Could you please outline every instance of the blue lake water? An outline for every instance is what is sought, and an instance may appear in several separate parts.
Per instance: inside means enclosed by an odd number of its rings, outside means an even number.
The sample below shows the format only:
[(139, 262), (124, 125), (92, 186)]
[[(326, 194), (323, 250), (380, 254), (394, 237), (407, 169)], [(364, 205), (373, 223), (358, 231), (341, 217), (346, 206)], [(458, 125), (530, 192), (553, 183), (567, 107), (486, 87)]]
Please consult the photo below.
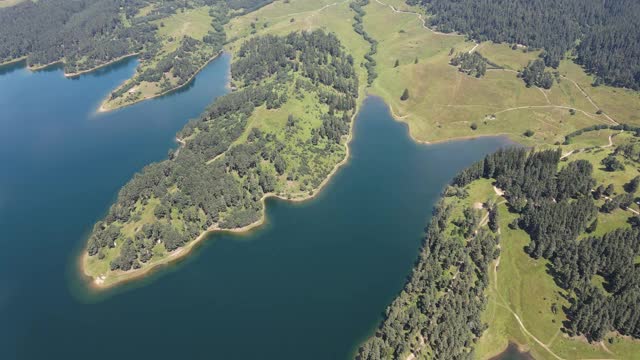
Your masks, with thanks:
[(384, 309), (402, 287), (418, 254), (424, 226), (442, 188), (457, 172), (508, 142), (501, 138), (488, 138), (421, 146), (409, 139), (406, 126), (391, 119), (386, 105), (378, 98), (368, 97), (356, 120), (350, 160), (315, 199), (301, 203), (267, 200), (267, 224), (245, 235), (214, 234), (183, 261), (166, 267), (144, 279), (98, 294), (90, 292), (77, 270), (77, 257), (94, 222), (103, 216), (123, 184), (146, 164), (166, 158), (167, 150), (176, 147), (175, 134), (190, 118), (197, 117), (215, 97), (225, 93), (230, 58), (225, 55), (209, 64), (186, 89), (110, 113), (94, 113), (102, 98), (133, 73), (137, 63), (134, 58), (76, 79), (65, 79), (60, 68), (33, 73), (17, 65), (0, 70), (0, 225), (0, 359), (86, 358), (225, 359), (350, 359), (360, 342), (373, 332)]

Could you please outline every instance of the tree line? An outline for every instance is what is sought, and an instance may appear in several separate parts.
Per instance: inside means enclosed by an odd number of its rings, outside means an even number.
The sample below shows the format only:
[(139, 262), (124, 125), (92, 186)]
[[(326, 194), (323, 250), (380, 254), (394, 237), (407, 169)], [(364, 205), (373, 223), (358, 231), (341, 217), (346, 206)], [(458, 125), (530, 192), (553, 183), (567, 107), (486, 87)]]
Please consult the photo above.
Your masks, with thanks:
[(375, 59), (373, 57), (377, 52), (377, 41), (364, 30), (363, 19), (366, 13), (362, 7), (368, 5), (370, 0), (356, 0), (349, 3), (349, 7), (357, 14), (354, 17), (355, 22), (353, 24), (354, 31), (362, 36), (364, 40), (370, 44), (370, 50), (365, 55), (365, 59), (366, 61), (364, 65), (367, 71), (368, 76), (367, 81), (370, 86), (377, 77), (377, 73), (375, 69), (376, 63)]
[(466, 34), (474, 40), (501, 42), (525, 45), (532, 49), (543, 49), (541, 56), (546, 66), (556, 67), (568, 51), (573, 50), (575, 54), (575, 61), (583, 66), (587, 72), (597, 75), (594, 85), (603, 84), (640, 89), (640, 3), (634, 0), (605, 1), (595, 0), (497, 0), (493, 1), (461, 0), (453, 2), (446, 0), (407, 0), (407, 4), (423, 6), (431, 16), (427, 18), (428, 25), (444, 32), (458, 32)]
[[(204, 42), (219, 49), (225, 40), (222, 26), (229, 9), (233, 9), (236, 14), (251, 10), (271, 2), (267, 0), (194, 0), (190, 1), (172, 0), (165, 1), (149, 0), (43, 0), (35, 2), (28, 1), (6, 8), (0, 8), (0, 63), (20, 58), (26, 56), (28, 65), (35, 66), (64, 61), (65, 72), (70, 73), (91, 69), (123, 56), (139, 52), (142, 60), (152, 58), (159, 49), (160, 40), (156, 35), (159, 26), (153, 22), (187, 9), (208, 5), (213, 7), (213, 30), (204, 38)], [(169, 64), (169, 57), (161, 67), (181, 68), (176, 72), (182, 79), (190, 70), (194, 59), (185, 58), (184, 51), (173, 55), (182, 60)], [(140, 9), (149, 5), (154, 5), (153, 10), (144, 16), (139, 15)], [(222, 14), (214, 9), (225, 9)], [(157, 73), (151, 74), (147, 77), (157, 77)]]
[[(360, 360), (397, 359), (407, 356), (409, 352), (419, 353), (426, 358), (445, 359), (473, 359), (473, 345), (487, 327), (480, 318), (487, 302), (484, 292), (489, 283), (488, 264), (499, 255), (497, 235), (485, 228), (479, 228), (481, 217), (475, 209), (465, 208), (462, 218), (454, 218), (452, 205), (441, 200), (434, 209), (419, 256), (409, 279), (400, 293), (385, 311), (384, 320), (373, 336), (360, 347), (356, 357)], [(450, 223), (454, 224), (455, 229), (451, 231)]]

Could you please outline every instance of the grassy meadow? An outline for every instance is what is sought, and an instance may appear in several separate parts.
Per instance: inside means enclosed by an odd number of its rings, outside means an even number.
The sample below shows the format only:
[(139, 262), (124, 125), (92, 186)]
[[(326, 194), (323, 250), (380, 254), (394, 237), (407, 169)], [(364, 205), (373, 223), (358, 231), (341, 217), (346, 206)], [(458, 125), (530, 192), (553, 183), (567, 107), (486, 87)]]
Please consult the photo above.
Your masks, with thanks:
[[(539, 55), (539, 51), (527, 51), (519, 46), (513, 51), (509, 45), (486, 42), (478, 45), (459, 35), (437, 33), (425, 28), (416, 14), (395, 12), (389, 6), (406, 11), (421, 12), (397, 0), (373, 0), (365, 8), (367, 14), (364, 18), (365, 29), (379, 42), (376, 56), (378, 77), (371, 89), (371, 93), (381, 96), (391, 106), (396, 118), (409, 124), (411, 135), (418, 141), (431, 142), (463, 137), (503, 134), (518, 142), (529, 145), (551, 144), (562, 142), (564, 134), (589, 125), (603, 123), (638, 123), (639, 96), (635, 92), (603, 86), (596, 88), (591, 87), (591, 78), (569, 60), (564, 60), (558, 70), (558, 81), (549, 91), (533, 87), (527, 88), (516, 72)], [(450, 58), (458, 52), (476, 51), (503, 69), (490, 69), (482, 78), (468, 76), (449, 64)], [(400, 96), (405, 88), (410, 92), (409, 100), (401, 101)], [(531, 138), (522, 135), (527, 129), (535, 132)], [(605, 114), (595, 114), (600, 109)], [(400, 66), (394, 67), (397, 59)]]
[[(536, 359), (640, 359), (640, 341), (630, 339), (610, 333), (601, 343), (588, 343), (584, 338), (571, 338), (561, 331), (562, 324), (566, 319), (563, 308), (570, 306), (564, 290), (557, 286), (548, 271), (548, 261), (544, 259), (533, 259), (524, 250), (530, 241), (528, 234), (522, 230), (507, 227), (518, 215), (510, 212), (504, 203), (499, 206), (501, 239), (501, 256), (489, 269), (490, 283), (487, 293), (489, 301), (483, 320), (490, 326), (476, 346), (476, 359), (489, 359), (499, 353), (511, 342), (515, 342), (524, 350), (530, 351)], [(638, 141), (631, 133), (607, 130), (599, 130), (585, 133), (572, 139), (571, 144), (562, 146), (563, 152), (576, 151), (565, 158), (567, 162), (582, 159), (590, 161), (594, 166), (593, 176), (598, 185), (614, 184), (616, 193), (624, 193), (623, 185), (638, 174), (638, 164), (621, 156), (617, 156), (625, 165), (625, 170), (608, 172), (599, 164), (602, 159), (612, 153), (616, 145)], [(615, 229), (629, 226), (628, 219), (635, 214), (628, 210), (617, 209), (610, 213), (598, 212), (598, 228), (591, 234), (582, 233), (581, 237), (602, 235)], [(471, 201), (482, 201), (473, 197), (476, 192), (491, 199), (487, 181), (483, 179), (472, 183), (469, 187)], [(613, 135), (614, 147), (608, 147), (608, 136)], [(602, 205), (605, 200), (598, 200), (596, 205)], [(603, 283), (602, 277), (593, 281)], [(631, 207), (637, 210), (637, 204)]]
[[(362, 62), (369, 45), (362, 37), (353, 30), (353, 19), (354, 13), (349, 7), (349, 1), (320, 0), (312, 2), (304, 0), (291, 0), (290, 2), (276, 1), (253, 12), (242, 16), (232, 18), (225, 28), (229, 41), (225, 49), (233, 54), (247, 38), (254, 36), (271, 34), (276, 35), (284, 35), (296, 31), (309, 31), (320, 29), (334, 34), (338, 37), (345, 48), (354, 58), (357, 65)], [(361, 85), (366, 84), (366, 70), (361, 66), (356, 66)], [(361, 94), (364, 95), (364, 86), (361, 86)]]
[[(110, 110), (155, 97), (175, 88), (179, 86), (178, 79), (169, 72), (164, 74), (163, 80), (168, 83), (163, 87), (160, 82), (145, 81), (138, 78), (147, 70), (155, 68), (159, 62), (178, 49), (182, 38), (186, 36), (202, 41), (204, 36), (213, 28), (211, 24), (212, 18), (209, 14), (210, 7), (206, 6), (175, 13), (171, 16), (153, 21), (159, 27), (156, 34), (160, 41), (160, 47), (149, 60), (141, 59), (135, 75), (118, 88), (129, 88), (126, 92), (115, 98), (106, 98), (101, 105), (101, 111)], [(212, 46), (202, 42), (198, 47), (196, 57), (198, 67), (202, 67), (212, 58), (216, 55), (216, 49)], [(147, 14), (153, 10), (153, 5), (149, 5), (141, 10), (139, 15)]]

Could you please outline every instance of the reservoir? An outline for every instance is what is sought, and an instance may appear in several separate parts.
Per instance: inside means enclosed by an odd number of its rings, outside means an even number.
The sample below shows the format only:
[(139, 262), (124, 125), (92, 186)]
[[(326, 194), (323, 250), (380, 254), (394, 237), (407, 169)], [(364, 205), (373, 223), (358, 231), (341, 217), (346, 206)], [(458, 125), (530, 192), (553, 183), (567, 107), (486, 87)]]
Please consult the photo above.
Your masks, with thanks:
[(95, 113), (100, 102), (115, 87), (133, 74), (137, 62), (134, 58), (74, 79), (66, 79), (58, 68), (32, 73), (17, 65), (0, 71), (0, 228), (0, 359), (88, 358), (95, 359), (351, 359), (359, 344), (375, 330), (385, 309), (401, 289), (417, 257), (424, 227), (444, 185), (459, 171), (509, 142), (492, 137), (430, 145), (417, 144), (409, 138), (406, 126), (393, 120), (381, 99), (368, 97), (355, 121), (350, 158), (315, 199), (297, 204), (271, 198), (266, 202), (266, 224), (246, 234), (213, 234), (184, 260), (160, 269), (147, 278), (100, 293), (90, 291), (78, 272), (77, 259), (92, 225), (105, 214), (121, 186), (146, 164), (166, 158), (168, 149), (176, 147), (175, 134), (190, 118), (197, 117), (215, 97), (226, 93), (230, 57), (225, 55), (210, 63), (188, 87), (172, 94), (109, 113)]

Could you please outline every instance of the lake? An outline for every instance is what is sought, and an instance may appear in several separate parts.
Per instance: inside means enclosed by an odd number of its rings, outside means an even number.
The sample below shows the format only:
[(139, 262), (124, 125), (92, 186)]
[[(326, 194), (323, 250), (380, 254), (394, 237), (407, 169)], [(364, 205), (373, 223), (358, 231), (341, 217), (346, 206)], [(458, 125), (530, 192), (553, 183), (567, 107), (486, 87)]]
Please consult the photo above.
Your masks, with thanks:
[(384, 310), (403, 285), (418, 254), (424, 227), (443, 187), (459, 171), (509, 142), (502, 138), (486, 138), (420, 146), (409, 138), (406, 126), (392, 119), (385, 104), (378, 98), (368, 97), (356, 119), (350, 159), (315, 199), (298, 204), (274, 199), (267, 200), (265, 225), (245, 234), (213, 234), (183, 261), (165, 267), (142, 280), (100, 293), (91, 292), (78, 272), (77, 259), (93, 223), (104, 215), (122, 185), (146, 164), (166, 158), (168, 149), (176, 147), (175, 134), (190, 118), (197, 117), (215, 97), (226, 93), (230, 57), (225, 55), (209, 64), (186, 89), (110, 113), (95, 114), (101, 99), (133, 73), (138, 62), (133, 58), (75, 79), (65, 79), (59, 67), (33, 73), (17, 65), (0, 70), (0, 159), (4, 167), (0, 175), (0, 246), (0, 359), (86, 358), (225, 359), (350, 359), (361, 342), (374, 331)]

